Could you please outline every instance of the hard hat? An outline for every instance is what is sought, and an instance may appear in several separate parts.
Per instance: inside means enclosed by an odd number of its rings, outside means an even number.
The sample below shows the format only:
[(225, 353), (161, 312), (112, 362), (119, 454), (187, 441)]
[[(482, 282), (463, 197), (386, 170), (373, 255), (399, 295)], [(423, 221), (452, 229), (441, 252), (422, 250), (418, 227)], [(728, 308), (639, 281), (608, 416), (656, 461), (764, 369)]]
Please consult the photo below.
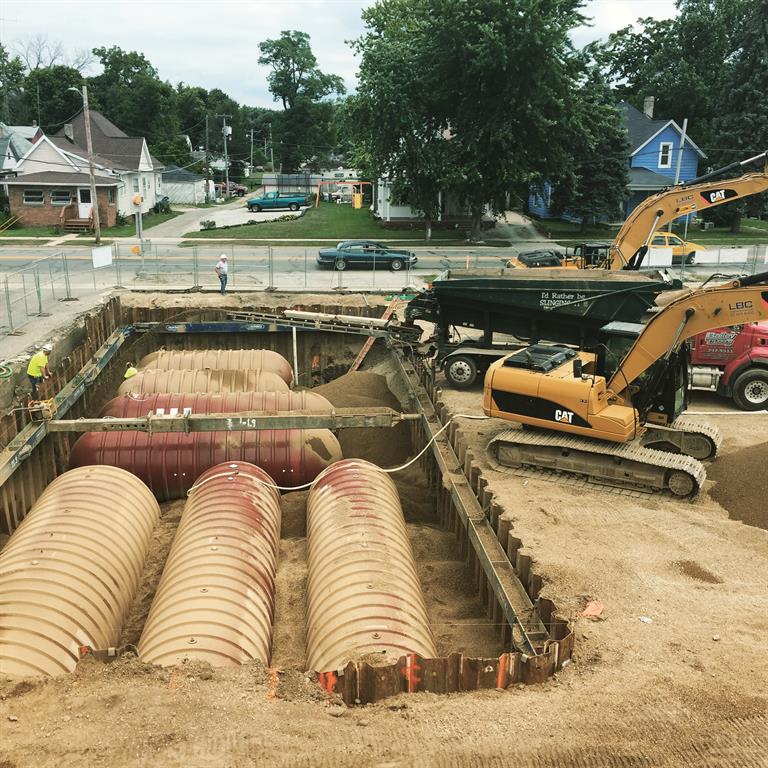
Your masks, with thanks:
[(220, 259), (226, 260), (227, 259), (227, 255), (225, 254), (221, 254)]
[(126, 362), (126, 367), (128, 368), (133, 366), (133, 364), (132, 362), (128, 362), (127, 364)]
[(53, 345), (50, 343), (45, 343), (42, 348), (44, 352), (49, 352), (53, 350)]

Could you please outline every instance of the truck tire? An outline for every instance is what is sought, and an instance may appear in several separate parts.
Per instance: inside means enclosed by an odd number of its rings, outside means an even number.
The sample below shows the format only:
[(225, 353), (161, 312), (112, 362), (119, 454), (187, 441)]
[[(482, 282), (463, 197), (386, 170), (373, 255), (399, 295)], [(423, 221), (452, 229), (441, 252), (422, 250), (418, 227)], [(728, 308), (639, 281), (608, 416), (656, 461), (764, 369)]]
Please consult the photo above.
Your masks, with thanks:
[(768, 370), (753, 369), (746, 371), (739, 376), (733, 385), (733, 400), (741, 410), (752, 411), (762, 410), (768, 408)]
[(395, 258), (391, 261), (390, 266), (391, 271), (401, 271), (403, 267), (403, 260)]
[(253, 212), (261, 212), (261, 206), (257, 204), (255, 204), (249, 209)]
[(449, 359), (444, 366), (444, 372), (447, 380), (453, 388), (462, 389), (467, 388), (473, 385), (477, 378), (477, 366), (472, 357), (465, 355), (458, 355)]
[(289, 210), (294, 212), (299, 210), (299, 205), (295, 203), (291, 203), (289, 206)]

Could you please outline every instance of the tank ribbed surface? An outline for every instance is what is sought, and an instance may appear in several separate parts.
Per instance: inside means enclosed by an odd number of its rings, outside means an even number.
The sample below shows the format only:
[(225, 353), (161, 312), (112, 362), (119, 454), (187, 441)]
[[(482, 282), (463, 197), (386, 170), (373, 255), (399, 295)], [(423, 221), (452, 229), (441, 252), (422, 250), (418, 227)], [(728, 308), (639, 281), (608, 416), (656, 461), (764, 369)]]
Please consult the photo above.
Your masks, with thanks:
[(187, 659), (203, 660), (214, 666), (232, 666), (256, 659), (268, 664), (270, 660), (275, 591), (275, 576), (279, 546), (281, 514), (279, 493), (264, 483), (273, 484), (272, 479), (261, 469), (244, 461), (216, 465), (200, 476), (186, 503), (138, 648), (142, 661), (163, 666), (175, 665)]
[(267, 391), (272, 392), (289, 391), (289, 385), (276, 373), (256, 370), (163, 370), (145, 369), (122, 383), (118, 390), (118, 394), (137, 393), (225, 393)]
[(308, 390), (284, 392), (248, 392), (213, 394), (175, 394), (161, 393), (131, 394), (121, 395), (109, 401), (101, 410), (101, 417), (129, 418), (140, 417), (160, 412), (168, 414), (174, 411), (181, 413), (190, 408), (191, 413), (204, 414), (233, 413), (252, 411), (266, 411), (287, 412), (301, 410), (330, 412), (334, 409), (329, 401), (321, 395)]
[(293, 373), (289, 362), (280, 354), (271, 350), (261, 349), (245, 349), (241, 350), (185, 350), (155, 351), (143, 357), (138, 365), (139, 369), (184, 370), (217, 369), (242, 370), (258, 370), (276, 373), (290, 385), (293, 379)]
[(211, 467), (224, 462), (245, 461), (263, 468), (281, 486), (295, 486), (313, 481), (320, 472), (343, 456), (337, 438), (328, 430), (261, 430), (241, 432), (158, 433), (151, 435), (141, 432), (92, 432), (83, 434), (74, 445), (70, 454), (70, 467), (89, 465), (111, 465), (129, 471), (145, 482), (159, 500), (183, 498), (199, 476)]
[(392, 661), (409, 652), (435, 658), (436, 652), (397, 490), (392, 479), (364, 460), (350, 459), (338, 462), (323, 472), (312, 485), (307, 504), (308, 579), (307, 651), (309, 668), (319, 672), (340, 668), (351, 660), (367, 654), (385, 654)]
[(159, 506), (147, 488), (135, 476), (114, 467), (85, 467), (64, 473), (48, 486), (0, 553), (0, 675), (55, 675), (74, 671), (79, 655), (80, 645), (101, 649), (116, 645), (126, 616), (137, 589), (155, 523), (159, 517)]

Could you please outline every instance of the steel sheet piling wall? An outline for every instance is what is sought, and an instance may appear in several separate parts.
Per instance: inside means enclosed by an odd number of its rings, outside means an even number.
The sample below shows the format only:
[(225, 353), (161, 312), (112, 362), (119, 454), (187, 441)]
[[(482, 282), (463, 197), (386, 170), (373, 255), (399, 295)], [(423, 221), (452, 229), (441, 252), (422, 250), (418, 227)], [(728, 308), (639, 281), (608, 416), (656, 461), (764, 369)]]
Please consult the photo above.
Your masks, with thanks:
[(340, 668), (349, 661), (370, 654), (381, 654), (382, 661), (392, 661), (405, 654), (415, 653), (427, 658), (437, 656), (397, 490), (391, 478), (366, 461), (350, 459), (338, 462), (327, 469), (317, 478), (310, 491), (307, 507), (308, 585), (307, 647), (309, 668), (321, 672)]
[(204, 660), (215, 666), (231, 666), (257, 659), (268, 665), (270, 659), (274, 608), (275, 580), (281, 521), (280, 494), (270, 486), (274, 482), (263, 470), (249, 463), (234, 462), (217, 465), (201, 475), (190, 494), (138, 647), (140, 657), (143, 661), (164, 666), (176, 665), (186, 659)]
[(199, 370), (204, 369), (255, 370), (276, 373), (290, 386), (293, 379), (293, 371), (288, 361), (279, 353), (266, 349), (222, 350), (162, 350), (153, 352), (143, 357), (138, 365), (138, 369), (173, 370)]
[(69, 471), (50, 483), (0, 554), (0, 675), (56, 675), (74, 671), (79, 655), (79, 647), (88, 645), (98, 650), (116, 645), (129, 607), (136, 592), (160, 507), (146, 487), (131, 474), (113, 467), (88, 467)]
[(199, 370), (165, 370), (145, 369), (121, 384), (118, 390), (118, 394), (137, 393), (223, 393), (264, 391), (275, 392), (289, 392), (289, 385), (276, 373), (254, 370), (215, 370), (211, 369)]

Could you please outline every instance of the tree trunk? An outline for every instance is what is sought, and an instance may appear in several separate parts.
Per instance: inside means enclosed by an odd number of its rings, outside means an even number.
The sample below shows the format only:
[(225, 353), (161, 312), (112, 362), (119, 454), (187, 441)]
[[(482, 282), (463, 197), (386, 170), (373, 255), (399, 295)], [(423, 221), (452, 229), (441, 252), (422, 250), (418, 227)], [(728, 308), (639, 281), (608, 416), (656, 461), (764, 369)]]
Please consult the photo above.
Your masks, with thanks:
[(430, 242), (432, 238), (432, 219), (425, 219), (425, 241)]
[(473, 241), (477, 241), (481, 239), (481, 230), (482, 210), (478, 211), (473, 211), (472, 216), (472, 221), (470, 239)]
[(580, 226), (580, 232), (582, 235), (586, 234), (587, 230), (587, 218), (586, 216), (582, 216)]
[(742, 216), (740, 212), (734, 212), (731, 217), (731, 221), (730, 225), (731, 227), (731, 233), (738, 234), (740, 231)]

